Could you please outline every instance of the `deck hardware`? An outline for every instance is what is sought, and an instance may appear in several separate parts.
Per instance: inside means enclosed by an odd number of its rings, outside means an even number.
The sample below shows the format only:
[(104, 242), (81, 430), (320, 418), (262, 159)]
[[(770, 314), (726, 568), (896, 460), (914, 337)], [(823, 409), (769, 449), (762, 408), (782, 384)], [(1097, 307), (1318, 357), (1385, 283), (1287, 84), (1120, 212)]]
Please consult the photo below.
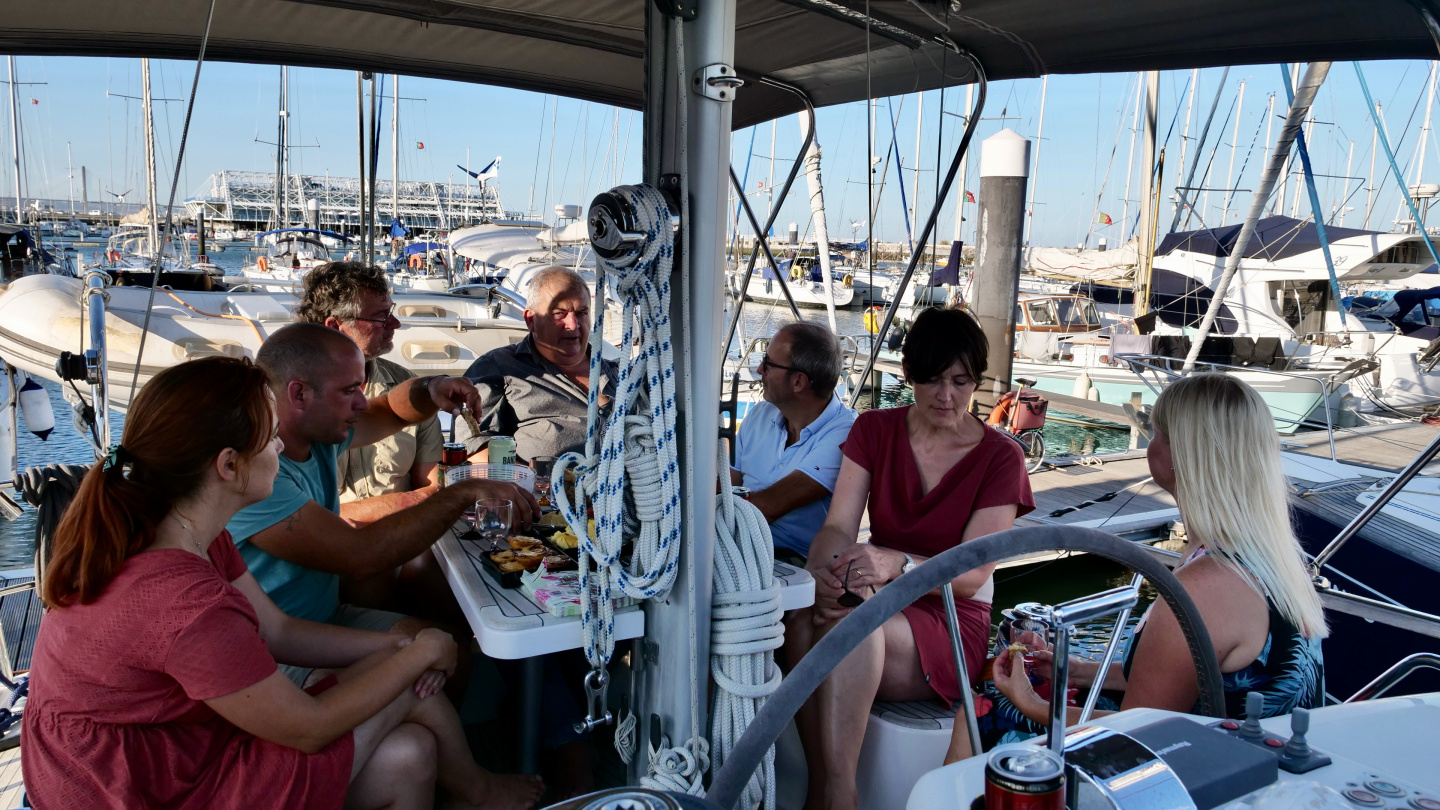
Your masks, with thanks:
[(584, 683), (586, 693), (587, 715), (585, 719), (574, 724), (574, 729), (577, 734), (582, 734), (613, 723), (613, 716), (607, 707), (607, 698), (609, 679), (608, 673), (602, 668), (596, 668), (587, 673)]
[(713, 100), (725, 102), (733, 101), (738, 88), (745, 82), (737, 76), (733, 67), (722, 63), (716, 63), (701, 68), (695, 71), (692, 83), (696, 92)]
[(655, 0), (655, 6), (664, 16), (679, 19), (686, 22), (695, 20), (699, 14), (699, 0)]

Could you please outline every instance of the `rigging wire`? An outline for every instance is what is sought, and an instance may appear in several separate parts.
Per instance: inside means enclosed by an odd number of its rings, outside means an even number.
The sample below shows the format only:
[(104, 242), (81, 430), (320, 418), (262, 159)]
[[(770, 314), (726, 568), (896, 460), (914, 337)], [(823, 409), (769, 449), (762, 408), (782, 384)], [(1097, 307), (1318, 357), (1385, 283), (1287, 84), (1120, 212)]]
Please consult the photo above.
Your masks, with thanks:
[[(170, 240), (173, 221), (173, 207), (181, 173), (196, 96), (217, 0), (210, 0), (196, 64), (180, 140), (165, 219), (165, 235), (160, 246), (151, 245), (153, 252), (153, 268), (149, 294), (133, 371), (128, 400), (133, 401), (136, 390), (155, 299), (156, 289), (159, 285), (164, 256), (163, 245)], [(152, 208), (156, 201), (150, 201)]]

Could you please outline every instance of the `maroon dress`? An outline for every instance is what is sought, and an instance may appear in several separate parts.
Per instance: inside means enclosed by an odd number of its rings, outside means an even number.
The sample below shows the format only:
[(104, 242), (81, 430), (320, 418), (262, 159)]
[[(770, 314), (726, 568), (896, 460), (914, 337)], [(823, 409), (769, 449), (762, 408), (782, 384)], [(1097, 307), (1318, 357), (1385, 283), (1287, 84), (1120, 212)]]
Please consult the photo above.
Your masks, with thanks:
[(354, 750), (352, 733), (347, 733), (314, 755), (256, 738), (219, 716), (203, 702), (253, 686), (278, 670), (259, 632), (257, 616), (247, 598), (231, 584), (248, 570), (226, 532), (210, 544), (209, 561), (179, 549), (156, 549), (131, 556), (94, 603), (50, 610), (43, 619), (33, 655), (29, 699), (24, 714), (22, 774), (29, 797), (38, 810), (53, 808), (341, 808), (348, 785)]
[[(1007, 436), (986, 425), (984, 438), (941, 478), (933, 489), (926, 494), (906, 429), (906, 416), (911, 406), (897, 408), (866, 411), (858, 416), (842, 449), (846, 456), (871, 474), (868, 504), (871, 539), (876, 545), (926, 557), (935, 556), (959, 544), (971, 515), (979, 509), (1016, 504), (1018, 518), (1035, 508), (1021, 447)], [(940, 596), (926, 595), (902, 611), (912, 629), (928, 684), (943, 698), (954, 703), (961, 698)], [(986, 656), (991, 626), (989, 603), (959, 598), (957, 611), (970, 682), (976, 684)]]

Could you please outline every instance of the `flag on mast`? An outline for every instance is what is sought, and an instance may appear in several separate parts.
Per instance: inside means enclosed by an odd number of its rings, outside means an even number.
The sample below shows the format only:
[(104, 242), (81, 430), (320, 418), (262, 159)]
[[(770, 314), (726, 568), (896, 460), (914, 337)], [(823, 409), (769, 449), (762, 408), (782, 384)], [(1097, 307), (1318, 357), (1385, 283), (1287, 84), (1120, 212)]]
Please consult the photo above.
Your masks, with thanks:
[(1113, 224), (1112, 219), (1109, 215), (1102, 212), (1101, 211), (1098, 215), (1097, 221), (1101, 224), (1109, 226)]
[(970, 203), (974, 203), (976, 200), (974, 194), (970, 191), (967, 190), (965, 193), (966, 198), (966, 202)]

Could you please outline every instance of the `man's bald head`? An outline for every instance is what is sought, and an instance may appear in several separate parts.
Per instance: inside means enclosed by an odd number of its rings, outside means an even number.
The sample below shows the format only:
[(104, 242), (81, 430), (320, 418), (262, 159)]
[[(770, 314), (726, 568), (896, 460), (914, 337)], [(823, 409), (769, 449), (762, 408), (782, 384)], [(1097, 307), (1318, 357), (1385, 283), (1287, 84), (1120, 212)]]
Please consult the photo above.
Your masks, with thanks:
[(527, 290), (527, 309), (538, 314), (548, 314), (553, 302), (561, 298), (581, 296), (588, 302), (590, 295), (588, 287), (583, 277), (577, 272), (569, 268), (553, 265), (540, 269), (530, 280)]
[(298, 380), (313, 388), (320, 388), (328, 380), (330, 371), (335, 368), (335, 359), (344, 357), (349, 353), (360, 353), (359, 347), (349, 337), (334, 329), (315, 323), (302, 322), (289, 325), (272, 334), (262, 345), (254, 361), (270, 375), (272, 384), (277, 391), (283, 391), (290, 382)]

